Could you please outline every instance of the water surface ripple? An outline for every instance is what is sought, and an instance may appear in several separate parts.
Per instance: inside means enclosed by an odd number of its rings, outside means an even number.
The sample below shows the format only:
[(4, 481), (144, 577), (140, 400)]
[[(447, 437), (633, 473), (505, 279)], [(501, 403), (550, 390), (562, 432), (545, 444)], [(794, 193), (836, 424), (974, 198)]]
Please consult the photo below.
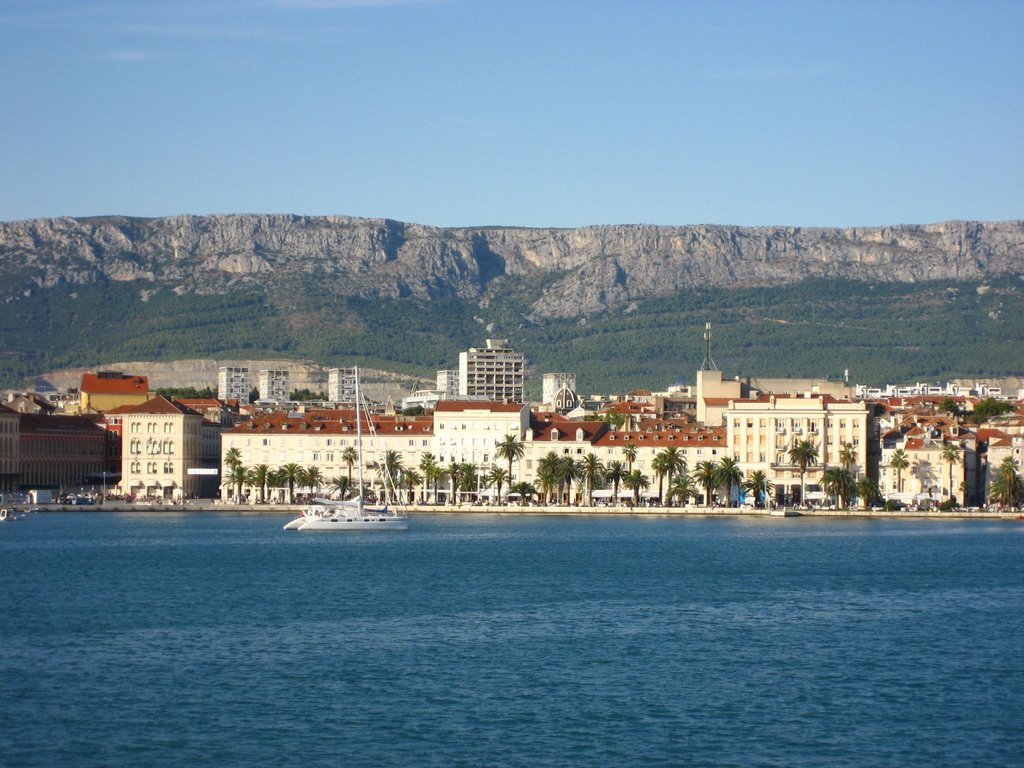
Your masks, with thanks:
[(502, 516), (415, 516), (407, 533), (308, 535), (282, 531), (280, 517), (209, 514), (41, 514), (0, 528), (0, 766), (1020, 766), (1023, 752), (1024, 525), (1000, 521), (565, 518)]

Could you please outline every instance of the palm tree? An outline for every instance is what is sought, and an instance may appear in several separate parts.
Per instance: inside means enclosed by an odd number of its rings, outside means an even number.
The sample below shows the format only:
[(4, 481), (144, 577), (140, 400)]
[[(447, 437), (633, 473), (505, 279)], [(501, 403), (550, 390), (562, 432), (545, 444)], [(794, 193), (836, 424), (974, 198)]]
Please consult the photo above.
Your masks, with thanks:
[(265, 492), (269, 474), (270, 474), (270, 467), (265, 464), (259, 464), (252, 468), (247, 475), (247, 483), (259, 489), (259, 502), (263, 503), (265, 499)]
[(289, 463), (281, 467), (282, 479), (288, 484), (289, 498), (289, 504), (294, 500), (294, 489), (295, 483), (300, 477), (302, 473), (302, 469), (300, 465), (296, 463)]
[(350, 445), (341, 452), (341, 460), (347, 465), (348, 471), (348, 475), (350, 482), (352, 479), (352, 470), (358, 459), (358, 452), (356, 448)]
[(629, 472), (623, 480), (623, 485), (633, 491), (633, 496), (634, 506), (638, 506), (639, 502), (639, 497), (641, 490), (647, 490), (650, 486), (650, 479), (638, 469)]
[(950, 499), (954, 499), (953, 488), (953, 467), (961, 461), (961, 452), (959, 446), (955, 443), (949, 443), (944, 445), (941, 454), (941, 459), (949, 464), (949, 482), (948, 486)]
[(377, 471), (383, 485), (385, 498), (400, 485), (399, 481), (404, 468), (402, 461), (401, 454), (397, 450), (388, 449), (383, 452), (381, 460), (376, 466)]
[(855, 488), (857, 496), (861, 500), (863, 508), (866, 510), (872, 501), (878, 498), (880, 495), (878, 484), (874, 479), (864, 474), (857, 482)]
[(618, 505), (618, 493), (620, 483), (627, 474), (625, 466), (621, 461), (613, 460), (605, 467), (605, 480), (612, 483), (614, 503)]
[(283, 488), (286, 484), (286, 480), (282, 468), (273, 469), (269, 472), (267, 480), (268, 489), (274, 489)]
[(519, 496), (519, 505), (524, 506), (537, 492), (532, 484), (525, 481), (521, 481), (512, 485), (509, 490), (510, 494), (515, 494)]
[(241, 451), (236, 447), (232, 447), (225, 453), (224, 462), (225, 466), (227, 466), (229, 470), (233, 470), (237, 467), (241, 466), (242, 462)]
[(228, 482), (237, 489), (235, 495), (236, 501), (240, 502), (241, 498), (242, 488), (247, 482), (249, 474), (247, 469), (239, 463), (229, 469)]
[(1024, 495), (1024, 482), (1019, 473), (1019, 465), (1012, 456), (1007, 456), (1000, 464), (990, 487), (990, 499), (997, 502), (1003, 507), (1012, 506), (1019, 502)]
[(461, 463), (453, 461), (444, 469), (450, 481), (451, 487), (451, 496), (448, 504), (455, 505), (457, 498), (457, 491), (463, 468)]
[(805, 503), (806, 496), (805, 487), (805, 482), (806, 470), (808, 466), (817, 462), (818, 456), (818, 450), (810, 440), (800, 440), (789, 449), (788, 454), (790, 461), (798, 465), (800, 469), (801, 487), (801, 496), (800, 500), (801, 504)]
[(897, 492), (902, 493), (903, 489), (902, 476), (902, 472), (911, 465), (904, 449), (898, 449), (893, 452), (888, 466), (897, 472)]
[(839, 457), (842, 468), (849, 472), (857, 464), (858, 458), (857, 450), (852, 442), (844, 442), (841, 446)]
[(762, 470), (754, 470), (742, 484), (743, 489), (754, 495), (755, 505), (759, 506), (766, 504), (768, 495), (773, 491), (774, 485), (769, 479), (767, 473)]
[(435, 498), (436, 496), (436, 472), (433, 471), (437, 468), (437, 459), (432, 453), (428, 452), (422, 455), (419, 465), (419, 469), (423, 473), (424, 481), (424, 502), (426, 498), (426, 484), (431, 481), (435, 481)]
[(328, 490), (332, 491), (337, 494), (338, 498), (344, 499), (348, 493), (352, 490), (353, 486), (352, 482), (347, 476), (337, 476), (329, 481), (327, 485)]
[(302, 474), (302, 484), (309, 486), (314, 494), (324, 486), (324, 474), (318, 466), (311, 465), (306, 467)]
[(536, 480), (540, 492), (544, 503), (549, 503), (552, 494), (559, 484), (559, 478), (554, 469), (539, 469)]
[(422, 475), (414, 469), (402, 469), (400, 475), (401, 485), (407, 489), (407, 503), (411, 504), (414, 500), (414, 494), (415, 486), (422, 482)]
[(459, 474), (458, 487), (461, 492), (473, 495), (473, 502), (476, 503), (479, 486), (479, 477), (477, 465), (472, 463), (463, 463)]
[(680, 473), (674, 477), (668, 488), (668, 497), (670, 501), (674, 498), (679, 498), (683, 506), (686, 506), (687, 499), (697, 496), (697, 485), (694, 479), (685, 473)]
[(581, 478), (582, 473), (581, 465), (574, 460), (572, 456), (567, 455), (562, 457), (559, 462), (557, 471), (559, 478), (559, 503), (562, 503), (563, 494), (564, 492), (565, 504), (568, 505), (572, 503), (572, 484)]
[(593, 492), (595, 485), (603, 481), (604, 473), (604, 467), (603, 463), (595, 454), (591, 452), (584, 457), (582, 464), (582, 477), (586, 480), (587, 501), (589, 506), (593, 506)]
[(506, 459), (508, 464), (508, 478), (512, 478), (512, 465), (513, 461), (522, 459), (525, 454), (525, 446), (517, 435), (509, 433), (496, 443), (495, 455), (500, 458)]
[(849, 471), (841, 467), (829, 467), (822, 472), (822, 486), (826, 492), (834, 496), (838, 508), (845, 508), (847, 499), (855, 493), (856, 484)]
[(503, 468), (493, 465), (485, 477), (485, 479), (488, 485), (492, 485), (496, 488), (497, 502), (501, 504), (501, 491), (503, 486), (511, 481), (510, 473)]
[(662, 453), (658, 453), (653, 458), (651, 462), (651, 468), (658, 482), (658, 494), (659, 502), (664, 504), (664, 480), (669, 471), (665, 457)]
[(687, 472), (687, 466), (685, 457), (681, 451), (677, 446), (670, 446), (662, 450), (659, 455), (663, 457), (662, 461), (667, 472), (667, 485), (672, 486), (674, 475)]
[(446, 468), (434, 464), (428, 466), (424, 471), (424, 475), (427, 481), (431, 482), (433, 489), (433, 495), (434, 503), (437, 504), (438, 494), (438, 486), (441, 479), (447, 477), (447, 472)]
[(739, 466), (739, 463), (732, 457), (725, 456), (721, 458), (718, 464), (716, 472), (718, 477), (718, 486), (725, 486), (726, 490), (726, 506), (731, 508), (732, 502), (731, 493), (734, 486), (739, 486), (743, 480), (743, 473)]
[(712, 461), (706, 460), (698, 463), (693, 472), (693, 478), (705, 490), (705, 506), (710, 507), (712, 502), (712, 492), (718, 485), (718, 473), (716, 464)]
[(626, 459), (628, 466), (627, 472), (630, 473), (633, 471), (633, 464), (637, 457), (638, 449), (636, 445), (628, 442), (624, 449), (624, 456)]

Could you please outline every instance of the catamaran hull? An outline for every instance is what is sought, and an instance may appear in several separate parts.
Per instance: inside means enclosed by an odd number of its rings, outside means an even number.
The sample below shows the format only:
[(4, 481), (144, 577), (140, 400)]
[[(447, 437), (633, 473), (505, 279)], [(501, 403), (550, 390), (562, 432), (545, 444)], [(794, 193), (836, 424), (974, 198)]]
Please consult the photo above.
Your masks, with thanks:
[(300, 532), (345, 531), (405, 531), (408, 526), (408, 518), (396, 517), (389, 517), (385, 518), (347, 519), (334, 519), (326, 518), (301, 521), (297, 528)]

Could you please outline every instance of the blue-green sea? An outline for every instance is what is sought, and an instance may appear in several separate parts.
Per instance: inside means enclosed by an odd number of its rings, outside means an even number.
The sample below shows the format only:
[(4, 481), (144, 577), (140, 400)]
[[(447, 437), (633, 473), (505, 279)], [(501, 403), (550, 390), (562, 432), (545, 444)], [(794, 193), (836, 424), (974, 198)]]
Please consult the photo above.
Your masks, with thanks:
[(285, 516), (94, 512), (36, 515), (0, 526), (0, 766), (1024, 766), (1024, 522), (1002, 521), (416, 515), (406, 533), (306, 534), (281, 530)]

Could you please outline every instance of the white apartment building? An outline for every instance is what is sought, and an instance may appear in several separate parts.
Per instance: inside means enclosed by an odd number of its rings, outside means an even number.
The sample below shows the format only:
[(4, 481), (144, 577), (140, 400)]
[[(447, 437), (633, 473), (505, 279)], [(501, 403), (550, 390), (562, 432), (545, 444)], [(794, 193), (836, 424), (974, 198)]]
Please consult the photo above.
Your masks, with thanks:
[(235, 400), (242, 404), (249, 404), (249, 394), (252, 388), (249, 367), (223, 366), (218, 369), (218, 400)]
[(459, 395), (459, 370), (455, 369), (449, 369), (445, 370), (438, 370), (436, 376), (436, 389), (445, 395), (441, 399), (456, 399)]
[(434, 415), (434, 452), (439, 465), (443, 466), (453, 463), (472, 463), (483, 469), (492, 465), (505, 466), (507, 460), (497, 458), (495, 452), (496, 444), (508, 434), (513, 434), (522, 441), (526, 435), (531, 421), (529, 407), (521, 404), (490, 401), (473, 401), (445, 400), (438, 402)]
[(257, 386), (261, 399), (279, 402), (283, 402), (289, 400), (289, 372), (285, 369), (265, 369), (258, 372), (258, 382)]
[(356, 397), (356, 369), (352, 367), (332, 368), (328, 370), (328, 387), (327, 398), (329, 402), (354, 404)]
[(509, 347), (507, 339), (487, 339), (485, 348), (471, 348), (459, 355), (459, 397), (482, 397), (488, 400), (523, 402), (523, 390), (525, 358), (523, 354), (515, 351)]

